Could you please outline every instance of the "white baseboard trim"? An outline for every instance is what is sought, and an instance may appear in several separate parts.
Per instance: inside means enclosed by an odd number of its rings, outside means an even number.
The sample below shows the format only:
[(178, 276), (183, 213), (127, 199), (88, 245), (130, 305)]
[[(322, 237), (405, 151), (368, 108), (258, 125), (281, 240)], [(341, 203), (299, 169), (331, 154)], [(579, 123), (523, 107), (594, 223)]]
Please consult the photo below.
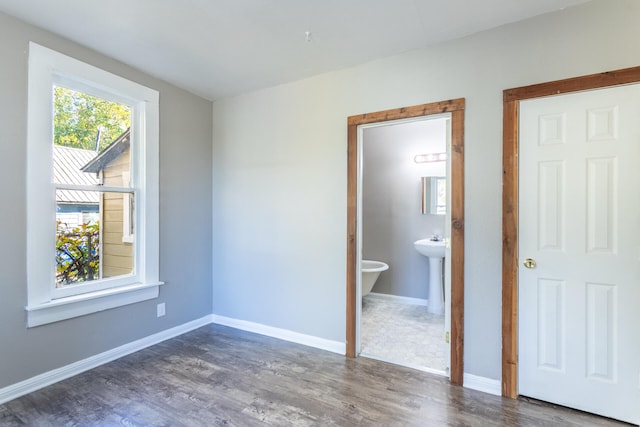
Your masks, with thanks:
[(288, 330), (265, 325), (248, 321), (231, 318), (214, 314), (212, 316), (212, 323), (230, 327), (292, 342), (344, 355), (346, 354), (346, 344), (338, 341), (329, 340)]
[(66, 379), (122, 357), (169, 339), (196, 329), (211, 323), (212, 319), (210, 315), (206, 316), (143, 338), (104, 352), (70, 364), (44, 373), (12, 385), (0, 389), (0, 404), (4, 403), (47, 386)]
[(487, 393), (494, 395), (501, 396), (501, 381), (484, 377), (482, 377), (466, 373), (463, 373), (463, 387)]
[(400, 303), (416, 305), (423, 306), (427, 306), (428, 299), (422, 299), (409, 297), (399, 296), (388, 294), (376, 293), (372, 292), (367, 295), (368, 296), (376, 299), (392, 301)]

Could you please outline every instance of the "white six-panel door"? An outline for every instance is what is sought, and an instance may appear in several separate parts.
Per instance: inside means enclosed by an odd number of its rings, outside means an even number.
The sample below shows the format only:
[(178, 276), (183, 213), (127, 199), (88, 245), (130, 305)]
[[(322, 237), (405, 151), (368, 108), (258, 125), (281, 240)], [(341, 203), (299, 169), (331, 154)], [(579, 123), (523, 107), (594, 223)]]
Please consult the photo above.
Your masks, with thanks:
[(525, 101), (520, 103), (519, 214), (519, 394), (634, 423), (640, 423), (640, 86), (632, 85)]

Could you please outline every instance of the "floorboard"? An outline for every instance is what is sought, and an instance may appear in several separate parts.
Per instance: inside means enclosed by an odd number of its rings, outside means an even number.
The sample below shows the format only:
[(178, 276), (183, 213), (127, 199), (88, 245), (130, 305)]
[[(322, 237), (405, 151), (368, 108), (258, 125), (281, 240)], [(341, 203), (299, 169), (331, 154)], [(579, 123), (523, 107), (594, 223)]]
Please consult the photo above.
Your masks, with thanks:
[(572, 410), (539, 403), (508, 399), (450, 385), (444, 377), (364, 358), (350, 359), (336, 354), (218, 325), (208, 325), (9, 402), (0, 406), (0, 426), (314, 426), (619, 426), (624, 424)]

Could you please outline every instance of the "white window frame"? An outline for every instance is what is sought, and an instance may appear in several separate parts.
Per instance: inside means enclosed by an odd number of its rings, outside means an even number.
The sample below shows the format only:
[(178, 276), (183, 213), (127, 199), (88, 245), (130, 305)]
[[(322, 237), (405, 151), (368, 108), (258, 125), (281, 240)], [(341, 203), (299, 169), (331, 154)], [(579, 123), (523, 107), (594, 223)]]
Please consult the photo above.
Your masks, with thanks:
[[(159, 297), (159, 275), (159, 201), (158, 197), (159, 167), (159, 92), (34, 43), (30, 41), (29, 50), (27, 151), (27, 292), (28, 302), (26, 307), (28, 328)], [(53, 180), (52, 136), (53, 132), (53, 100), (52, 92), (54, 84), (132, 106), (131, 129), (132, 137), (131, 158), (132, 164), (131, 189), (96, 187), (96, 189), (135, 194), (136, 205), (134, 222), (136, 227), (134, 255), (134, 272), (130, 275), (98, 280), (65, 288), (55, 288), (55, 187)]]

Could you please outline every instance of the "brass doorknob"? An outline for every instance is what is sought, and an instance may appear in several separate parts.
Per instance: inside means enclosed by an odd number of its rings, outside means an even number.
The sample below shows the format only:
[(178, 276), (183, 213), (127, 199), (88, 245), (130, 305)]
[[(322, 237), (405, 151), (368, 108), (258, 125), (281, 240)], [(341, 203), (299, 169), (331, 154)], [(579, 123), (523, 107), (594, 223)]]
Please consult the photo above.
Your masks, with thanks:
[(526, 258), (523, 263), (526, 268), (531, 269), (537, 268), (536, 267), (536, 263), (535, 259), (531, 258)]

